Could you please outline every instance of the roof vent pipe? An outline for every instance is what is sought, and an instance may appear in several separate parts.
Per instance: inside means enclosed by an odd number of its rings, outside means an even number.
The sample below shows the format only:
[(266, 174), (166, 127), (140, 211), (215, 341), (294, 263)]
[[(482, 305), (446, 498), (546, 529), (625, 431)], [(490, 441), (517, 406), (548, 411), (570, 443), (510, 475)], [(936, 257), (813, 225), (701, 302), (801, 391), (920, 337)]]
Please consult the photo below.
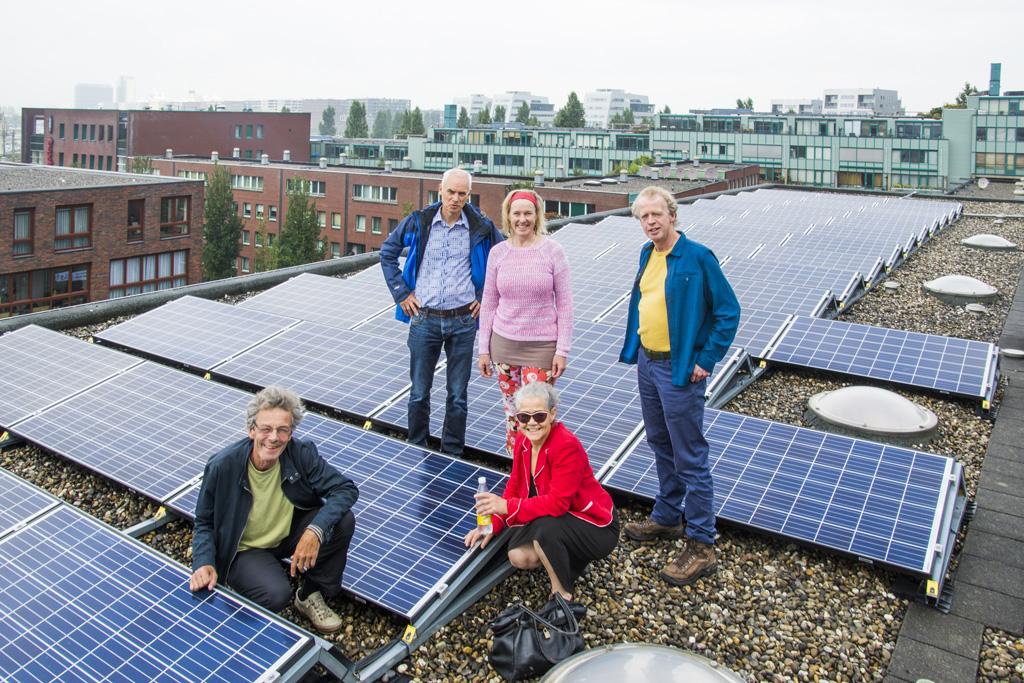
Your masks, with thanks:
[(534, 186), (544, 186), (544, 173), (541, 169), (534, 170)]
[(174, 158), (173, 157), (173, 151), (170, 147), (165, 150), (165, 158), (170, 159)]
[(655, 163), (661, 164), (662, 160), (662, 154), (660, 151), (656, 151), (654, 155), (655, 159)]
[(260, 158), (260, 161), (261, 165), (268, 165), (269, 163), (269, 155), (267, 154), (262, 154)]
[(624, 166), (620, 168), (618, 181), (621, 183), (625, 183), (628, 182), (628, 168)]
[(393, 165), (392, 161), (389, 160), (384, 162), (384, 172), (387, 173), (391, 173), (393, 169)]
[(565, 169), (564, 164), (560, 163), (559, 162), (556, 166), (556, 170), (558, 178), (559, 177), (564, 177), (565, 175)]
[(339, 164), (343, 166), (346, 165), (347, 160), (348, 156), (346, 152), (342, 152), (339, 157)]
[(215, 163), (219, 161), (219, 152), (215, 150), (216, 151), (212, 151), (210, 157), (211, 161)]
[(232, 149), (232, 158), (236, 158), (234, 159), (240, 158), (240, 148), (236, 147)]
[(288, 162), (292, 161), (291, 160), (291, 155), (290, 150), (284, 150), (283, 153), (283, 161)]
[(650, 170), (650, 176), (649, 174), (650, 179), (654, 180), (658, 180), (659, 178), (659, 169), (653, 166)]
[(324, 169), (328, 168), (327, 167), (327, 158), (322, 156), (319, 159), (319, 168)]
[(480, 174), (482, 170), (482, 161), (478, 159), (473, 161), (473, 174)]

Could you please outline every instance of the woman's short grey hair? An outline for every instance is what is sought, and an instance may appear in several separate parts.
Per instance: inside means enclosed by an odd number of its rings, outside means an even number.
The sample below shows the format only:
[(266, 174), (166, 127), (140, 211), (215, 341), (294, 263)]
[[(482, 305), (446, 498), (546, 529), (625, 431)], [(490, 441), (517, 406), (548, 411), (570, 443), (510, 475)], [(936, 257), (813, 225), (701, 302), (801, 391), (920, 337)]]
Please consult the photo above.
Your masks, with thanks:
[(557, 390), (549, 384), (545, 382), (536, 381), (524, 385), (515, 393), (514, 398), (515, 404), (517, 408), (523, 400), (534, 399), (544, 399), (549, 410), (556, 408), (559, 401), (559, 395)]
[(292, 417), (292, 429), (297, 428), (306, 412), (299, 396), (290, 390), (279, 386), (269, 386), (258, 392), (251, 400), (246, 407), (246, 422), (248, 430), (254, 429), (256, 422), (256, 416), (260, 411), (270, 409), (282, 409), (290, 413)]

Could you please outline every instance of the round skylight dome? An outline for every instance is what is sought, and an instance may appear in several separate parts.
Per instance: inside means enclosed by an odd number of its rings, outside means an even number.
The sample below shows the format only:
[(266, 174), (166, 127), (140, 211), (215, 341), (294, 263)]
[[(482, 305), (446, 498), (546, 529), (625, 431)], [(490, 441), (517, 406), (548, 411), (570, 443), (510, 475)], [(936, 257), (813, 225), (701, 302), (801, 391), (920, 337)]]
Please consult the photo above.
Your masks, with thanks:
[(1000, 236), (992, 234), (976, 234), (961, 241), (964, 245), (980, 249), (995, 250), (1012, 250), (1017, 248), (1016, 244), (1007, 240)]
[(711, 660), (693, 653), (666, 646), (640, 643), (617, 643), (611, 645), (585, 650), (561, 662), (553, 668), (541, 679), (541, 683), (566, 683), (570, 681), (586, 681), (590, 683), (627, 683), (656, 680), (666, 683), (741, 683), (743, 679), (731, 671)]
[(924, 283), (923, 285), (926, 291), (947, 303), (955, 305), (961, 305), (975, 301), (986, 301), (995, 299), (999, 293), (997, 289), (979, 280), (968, 276), (956, 275), (948, 275)]
[(893, 392), (878, 387), (864, 386), (851, 386), (837, 390), (818, 393), (809, 399), (807, 417), (818, 426), (829, 431), (851, 434), (879, 440), (913, 443), (920, 443), (930, 440), (937, 430), (938, 418), (934, 413)]

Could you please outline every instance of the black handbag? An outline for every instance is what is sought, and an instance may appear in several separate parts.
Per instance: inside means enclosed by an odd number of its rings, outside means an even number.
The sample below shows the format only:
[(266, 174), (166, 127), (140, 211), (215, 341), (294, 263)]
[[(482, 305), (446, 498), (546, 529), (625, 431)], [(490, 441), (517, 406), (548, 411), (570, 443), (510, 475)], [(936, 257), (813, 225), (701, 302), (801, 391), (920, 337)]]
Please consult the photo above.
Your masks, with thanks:
[(580, 611), (578, 606), (570, 606), (560, 595), (556, 595), (554, 605), (542, 615), (521, 604), (514, 605), (501, 613), (490, 623), (493, 639), (489, 660), (493, 668), (506, 680), (513, 681), (540, 676), (557, 663), (583, 649), (584, 645), (576, 613)]

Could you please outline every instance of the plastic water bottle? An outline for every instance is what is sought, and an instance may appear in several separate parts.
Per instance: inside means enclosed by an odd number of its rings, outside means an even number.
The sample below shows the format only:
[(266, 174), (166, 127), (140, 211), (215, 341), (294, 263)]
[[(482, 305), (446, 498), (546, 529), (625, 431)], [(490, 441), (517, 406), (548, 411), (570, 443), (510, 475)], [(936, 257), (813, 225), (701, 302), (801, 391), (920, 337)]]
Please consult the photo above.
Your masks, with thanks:
[[(490, 534), (493, 532), (492, 517), (490, 514), (483, 514), (477, 513), (477, 519), (478, 529), (481, 534)], [(486, 481), (486, 477), (480, 476), (478, 479), (478, 484), (477, 493), (485, 493), (489, 492)]]

